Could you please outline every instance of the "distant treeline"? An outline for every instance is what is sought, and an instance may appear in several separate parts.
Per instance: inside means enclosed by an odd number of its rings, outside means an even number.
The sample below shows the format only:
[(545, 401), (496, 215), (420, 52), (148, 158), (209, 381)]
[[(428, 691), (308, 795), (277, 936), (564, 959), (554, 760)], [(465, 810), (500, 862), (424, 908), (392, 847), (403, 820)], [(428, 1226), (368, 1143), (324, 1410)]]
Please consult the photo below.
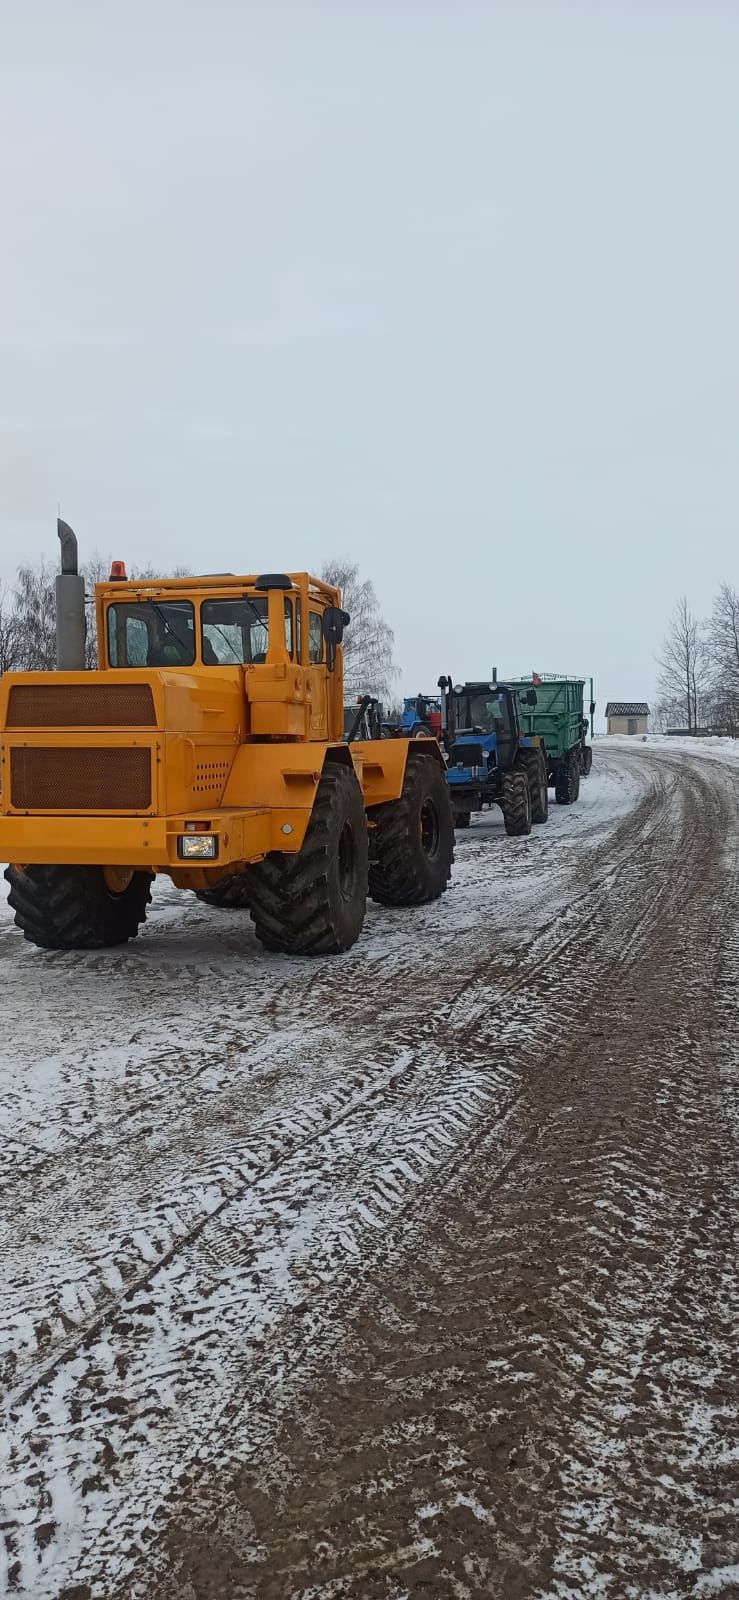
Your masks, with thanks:
[(687, 598), (683, 595), (674, 608), (659, 657), (658, 702), (653, 708), (652, 720), (655, 731), (665, 732), (669, 728), (685, 728), (689, 732), (708, 729), (739, 737), (739, 593), (727, 582), (720, 585), (709, 617), (702, 621), (690, 610)]

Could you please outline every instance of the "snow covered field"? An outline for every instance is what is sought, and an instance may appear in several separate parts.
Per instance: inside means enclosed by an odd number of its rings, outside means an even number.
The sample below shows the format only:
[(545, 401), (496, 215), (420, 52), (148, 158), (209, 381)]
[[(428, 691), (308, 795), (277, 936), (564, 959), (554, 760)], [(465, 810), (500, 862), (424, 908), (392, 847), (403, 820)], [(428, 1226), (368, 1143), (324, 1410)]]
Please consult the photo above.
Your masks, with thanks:
[[(540, 1096), (566, 1144), (590, 1091), (587, 1040), (608, 1051), (618, 1012), (597, 1021), (605, 975), (617, 971), (622, 982), (671, 931), (688, 880), (687, 826), (699, 793), (718, 797), (704, 826), (723, 838), (732, 803), (734, 750), (675, 752), (673, 740), (596, 742), (595, 767), (574, 809), (553, 807), (547, 826), (520, 841), (505, 839), (499, 812), (459, 836), (451, 891), (435, 907), (393, 913), (371, 906), (360, 945), (340, 959), (293, 961), (264, 953), (245, 913), (213, 911), (162, 882), (141, 938), (105, 954), (46, 954), (25, 945), (4, 904), (0, 910), (3, 1039), (0, 1042), (3, 1297), (0, 1310), (5, 1429), (0, 1447), (0, 1590), (50, 1600), (112, 1596), (419, 1594), (412, 1572), (429, 1544), (439, 1551), (431, 1593), (481, 1594), (440, 1532), (449, 1506), (421, 1515), (426, 1468), (391, 1496), (393, 1571), (376, 1580), (347, 1527), (343, 1540), (305, 1512), (305, 1544), (290, 1557), (277, 1526), (259, 1531), (256, 1507), (266, 1496), (276, 1514), (312, 1468), (277, 1437), (328, 1382), (315, 1366), (335, 1356), (345, 1379), (350, 1345), (361, 1343), (361, 1297), (374, 1285), (379, 1296), (412, 1259), (435, 1257), (450, 1235), (438, 1198), (473, 1171), (483, 1143), (485, 1177), (525, 1170), (544, 1128)], [(593, 1480), (576, 1445), (547, 1534), (537, 1533), (518, 1577), (532, 1596), (547, 1564), (525, 1576), (526, 1562), (556, 1545), (547, 1593), (565, 1595), (642, 1593), (608, 1552), (606, 1582), (587, 1588), (582, 1543), (604, 1531)], [(475, 1380), (480, 1397), (498, 1360), (501, 1390), (535, 1383), (522, 1355), (496, 1352), (493, 1331), (485, 1333), (485, 1378)], [(605, 1226), (603, 1207), (617, 1206), (618, 1177), (604, 1166), (597, 1193), (584, 1184), (582, 1228)], [(705, 1585), (671, 1592), (731, 1594), (717, 1564), (691, 1568), (689, 1541), (679, 1545), (677, 1562)], [(577, 1412), (607, 1467), (612, 1417)], [(649, 1183), (641, 1174), (628, 1202), (649, 1236)], [(650, 1321), (636, 1268), (628, 1337)], [(685, 1436), (695, 1449), (708, 1447), (711, 1426), (696, 1409)], [(454, 1468), (454, 1493), (479, 1502), (481, 1482)], [(711, 902), (737, 933), (728, 877)], [(606, 1335), (600, 1345), (603, 1394), (616, 1403)], [(633, 1406), (621, 1347), (615, 1356), (624, 1405)], [(521, 1261), (520, 1241), (499, 1240), (499, 1261)], [(500, 1526), (494, 1537), (509, 1564), (516, 1541)], [(512, 1594), (492, 1566), (484, 1593)], [(217, 1543), (204, 1565), (199, 1541), (210, 1528)], [(241, 1587), (226, 1587), (228, 1561), (238, 1561)], [(485, 1495), (488, 1544), (498, 1501)], [(403, 1347), (414, 1343), (413, 1313), (407, 1309)], [(704, 773), (703, 755), (721, 772), (717, 788)], [(581, 1347), (588, 1370), (597, 1366), (595, 1348)], [(253, 1486), (242, 1498), (233, 1490), (245, 1474)], [(723, 1356), (718, 1335), (711, 1346), (717, 1371)], [(319, 1455), (336, 1444), (324, 1427)], [(668, 1001), (652, 996), (655, 1019)]]
[(706, 756), (713, 757), (722, 761), (739, 765), (739, 740), (724, 736), (715, 736), (695, 737), (651, 734), (643, 737), (611, 736), (602, 736), (596, 739), (596, 748), (602, 748), (605, 742), (609, 746), (628, 747), (635, 744), (644, 744), (667, 755), (670, 750), (679, 750), (695, 756)]

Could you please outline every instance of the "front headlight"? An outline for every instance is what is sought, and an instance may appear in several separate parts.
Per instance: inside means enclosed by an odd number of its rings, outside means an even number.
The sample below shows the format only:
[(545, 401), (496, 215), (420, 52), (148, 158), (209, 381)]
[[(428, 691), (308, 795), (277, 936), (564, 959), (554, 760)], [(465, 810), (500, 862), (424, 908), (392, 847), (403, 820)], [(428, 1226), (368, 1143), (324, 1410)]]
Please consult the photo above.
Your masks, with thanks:
[(178, 836), (178, 856), (183, 859), (214, 859), (217, 855), (217, 836), (213, 834), (202, 834), (189, 833)]

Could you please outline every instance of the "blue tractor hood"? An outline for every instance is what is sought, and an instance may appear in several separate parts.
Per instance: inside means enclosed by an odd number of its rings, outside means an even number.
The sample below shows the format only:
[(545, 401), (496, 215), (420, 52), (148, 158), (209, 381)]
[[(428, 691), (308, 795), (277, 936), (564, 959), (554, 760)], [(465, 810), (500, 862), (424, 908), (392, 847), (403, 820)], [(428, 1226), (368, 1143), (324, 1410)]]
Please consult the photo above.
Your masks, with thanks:
[(493, 733), (478, 733), (470, 731), (457, 734), (450, 749), (447, 773), (448, 783), (468, 783), (484, 779), (488, 772), (497, 765), (497, 735)]

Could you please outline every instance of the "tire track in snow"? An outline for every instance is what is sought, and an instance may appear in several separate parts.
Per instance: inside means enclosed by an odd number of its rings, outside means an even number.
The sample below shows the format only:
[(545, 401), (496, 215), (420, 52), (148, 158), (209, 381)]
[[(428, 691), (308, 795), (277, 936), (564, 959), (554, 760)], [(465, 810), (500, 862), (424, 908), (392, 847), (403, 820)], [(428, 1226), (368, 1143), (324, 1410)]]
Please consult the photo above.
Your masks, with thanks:
[(494, 1124), (482, 1118), (478, 1137), (433, 1196), (425, 1189), (411, 1218), (390, 1221), (382, 1258), (369, 1258), (342, 1311), (304, 1351), (294, 1390), (276, 1406), (261, 1396), (257, 1420), (242, 1413), (233, 1475), (204, 1466), (186, 1494), (187, 1514), (119, 1592), (138, 1597), (216, 1596), (224, 1575), (243, 1594), (328, 1597), (360, 1589), (364, 1600), (403, 1594), (579, 1597), (594, 1594), (637, 1600), (649, 1595), (732, 1594), (736, 1583), (735, 1500), (737, 1397), (733, 1347), (739, 1302), (733, 1246), (739, 1197), (736, 1151), (726, 1147), (725, 1067), (736, 1069), (738, 1040), (732, 985), (736, 967), (736, 859), (721, 862), (721, 840), (736, 837), (736, 795), (689, 765), (682, 778), (670, 845), (655, 835), (654, 882), (624, 884), (634, 921), (627, 961), (618, 963), (617, 930), (604, 914), (600, 930), (605, 979), (594, 1046), (585, 1010), (576, 1036), (562, 1035), (558, 1070), (529, 1075), (520, 1139), (501, 1168)]
[[(159, 990), (141, 955), (115, 952), (113, 967), (145, 987), (143, 1011), (131, 1035), (134, 1051), (123, 1047), (122, 1079), (104, 1043), (96, 1048), (89, 1077), (75, 1054), (58, 1092), (78, 1131), (89, 1103), (98, 1108), (92, 1127), (13, 1178), (13, 1223), (6, 1236), (4, 1330), (0, 1324), (0, 1366), (6, 1382), (17, 1387), (29, 1362), (45, 1367), (56, 1348), (67, 1348), (142, 1276), (141, 1242), (148, 1257), (161, 1259), (205, 1217), (243, 1164), (258, 1172), (254, 1143), (285, 1149), (323, 1117), (338, 1114), (341, 1104), (358, 1086), (353, 1067), (347, 1089), (337, 1078), (344, 1049), (341, 1025), (353, 1034), (357, 1059), (374, 1052), (377, 1008), (383, 1011), (387, 1030), (400, 1040), (432, 1037), (440, 1014), (459, 1005), (460, 994), (445, 999), (443, 977), (433, 959), (433, 945), (425, 946), (410, 1005), (403, 987), (403, 967), (391, 971), (379, 992), (369, 984), (363, 1012), (354, 997), (361, 992), (362, 949), (341, 960), (338, 985), (333, 963), (320, 963), (315, 993), (308, 974), (316, 964), (258, 961), (267, 981), (261, 1012), (249, 1017), (246, 1030), (232, 999), (232, 952), (244, 935), (225, 917), (227, 949), (217, 997), (217, 1020), (193, 1045), (149, 1036), (148, 1021)], [(468, 971), (462, 991), (480, 987), (479, 1007), (468, 991), (466, 1015), (495, 1002), (494, 977), (498, 955), (494, 932), (483, 957)], [(105, 957), (59, 956), (37, 960), (32, 954), (28, 966), (58, 971), (65, 986), (90, 968), (111, 978)], [(201, 992), (215, 982), (211, 957), (184, 1014), (197, 1034)], [(415, 923), (441, 917), (437, 907), (406, 914), (400, 916), (404, 962)], [(64, 1017), (55, 1045), (60, 1060), (77, 1048), (77, 1023)], [(100, 1084), (114, 1073), (113, 1103), (126, 1107), (108, 1122)], [(518, 986), (506, 954), (501, 995)], [(523, 1004), (509, 1031), (514, 1043), (526, 1026)], [(105, 1008), (93, 1031), (105, 1037), (109, 1029)], [(46, 1238), (53, 1219), (59, 1242), (50, 1252)], [(508, 863), (491, 855), (492, 880)], [(183, 904), (195, 907), (196, 927), (202, 922), (202, 908), (188, 897)], [(245, 1118), (247, 1137), (233, 1139), (234, 1130)], [(208, 913), (214, 928), (224, 928), (224, 916)], [(113, 990), (113, 1014), (127, 1007)], [(22, 1246), (16, 1267), (11, 1247), (18, 1237)], [(26, 1334), (19, 1347), (16, 1334), (21, 1315)], [(5, 1151), (12, 1131), (5, 1108)], [(88, 1218), (93, 1218), (93, 1240), (86, 1239)], [(335, 1035), (327, 1034), (328, 1008)], [(104, 1228), (107, 1195), (110, 1223)]]
[[(152, 1264), (143, 1282), (127, 1293), (125, 1282), (100, 1316), (70, 1333), (61, 1364), (34, 1372), (38, 1386), (17, 1413), (17, 1439), (30, 1445), (26, 1476), (16, 1453), (8, 1471), (22, 1486), (15, 1508), (8, 1569), (31, 1577), (33, 1594), (53, 1593), (62, 1568), (77, 1574), (85, 1560), (90, 1572), (134, 1559), (142, 1515), (152, 1533), (158, 1503), (202, 1435), (223, 1444), (219, 1431), (244, 1404), (239, 1389), (252, 1358), (244, 1355), (246, 1317), (253, 1332), (264, 1324), (277, 1347), (276, 1372), (285, 1364), (279, 1341), (291, 1347), (296, 1261), (310, 1260), (312, 1293), (330, 1297), (333, 1283), (376, 1246), (380, 1228), (424, 1190), (424, 1175), (452, 1169), (483, 1114), (496, 1121), (502, 1161), (516, 1145), (509, 1123), (527, 1069), (540, 1063), (545, 1034), (530, 1037), (523, 1013), (497, 1025), (488, 975), (496, 965), (496, 931), (487, 932), (488, 960), (474, 963), (468, 977), (470, 1010), (492, 1018), (498, 1056), (509, 1050), (513, 1064), (489, 1061), (489, 1026), (475, 1059), (475, 1022), (456, 1027), (455, 1000), (440, 1002), (439, 968), (422, 936), (442, 922), (445, 907), (428, 914), (408, 957), (409, 916), (397, 920), (403, 929), (388, 939), (378, 933), (374, 971), (389, 967), (383, 989), (385, 1059), (377, 1041), (377, 991), (356, 1005), (350, 992), (353, 976), (362, 970), (361, 949), (330, 972), (324, 963), (315, 982), (295, 976), (298, 1001), (310, 987), (322, 1007), (333, 990), (335, 1023), (372, 1019), (380, 1072), (387, 1069), (387, 1047), (408, 1049), (395, 1095), (383, 1100), (383, 1087), (307, 1142), (323, 1156), (316, 1166), (285, 1150), (273, 1172), (255, 1165), (243, 1187), (229, 1195), (229, 1182), (237, 1180), (229, 1167), (212, 1216)], [(254, 1262), (275, 1260), (290, 1261), (271, 1300)], [(289, 969), (280, 963), (269, 1003), (284, 1016), (285, 1001), (278, 991)], [(310, 1227), (285, 1224), (293, 1205), (310, 1212)], [(421, 961), (412, 996), (403, 998), (402, 976)], [(519, 959), (531, 962), (531, 985), (548, 970), (523, 951)], [(510, 951), (502, 963), (503, 982), (516, 987)], [(509, 861), (491, 862), (490, 882), (505, 875)], [(222, 1412), (209, 1401), (223, 1391), (232, 1395)], [(479, 956), (480, 926), (464, 947)], [(136, 1503), (135, 1478), (145, 1472), (143, 1499)], [(224, 1271), (237, 1276), (237, 1289), (221, 1278)], [(140, 1228), (152, 1249), (156, 1232)], [(225, 961), (227, 982), (233, 978), (230, 955)], [(121, 957), (114, 972), (132, 971)], [(553, 948), (563, 958), (570, 939)], [(239, 937), (228, 934), (229, 950)]]

